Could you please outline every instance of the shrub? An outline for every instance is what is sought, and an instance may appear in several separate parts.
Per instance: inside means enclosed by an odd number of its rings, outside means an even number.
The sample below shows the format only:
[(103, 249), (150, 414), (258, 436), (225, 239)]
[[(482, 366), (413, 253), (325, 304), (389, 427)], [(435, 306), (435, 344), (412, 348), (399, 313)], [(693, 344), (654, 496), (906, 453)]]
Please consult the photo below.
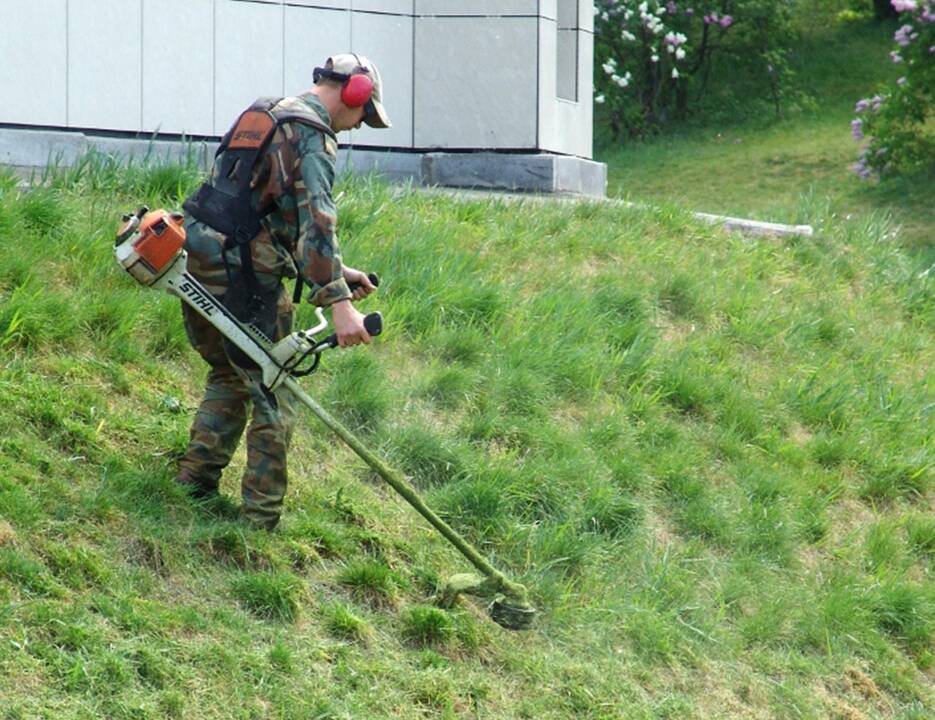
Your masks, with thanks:
[(779, 115), (792, 74), (787, 61), (788, 47), (794, 36), (790, 4), (768, 0), (712, 0), (700, 3), (653, 0), (597, 0), (596, 35), (595, 102), (605, 105), (613, 139), (649, 133), (673, 120), (683, 119), (701, 103), (708, 94), (713, 76), (722, 72), (736, 82), (738, 68), (747, 68), (751, 87), (765, 89), (764, 97)]
[(890, 60), (906, 70), (893, 86), (882, 88), (872, 97), (860, 99), (855, 106), (856, 117), (852, 122), (852, 134), (855, 140), (864, 143), (854, 170), (863, 179), (889, 173), (925, 170), (935, 167), (935, 134), (929, 121), (935, 114), (935, 5), (928, 0), (892, 0), (892, 7), (900, 13), (902, 24), (893, 37), (897, 47), (890, 54)]

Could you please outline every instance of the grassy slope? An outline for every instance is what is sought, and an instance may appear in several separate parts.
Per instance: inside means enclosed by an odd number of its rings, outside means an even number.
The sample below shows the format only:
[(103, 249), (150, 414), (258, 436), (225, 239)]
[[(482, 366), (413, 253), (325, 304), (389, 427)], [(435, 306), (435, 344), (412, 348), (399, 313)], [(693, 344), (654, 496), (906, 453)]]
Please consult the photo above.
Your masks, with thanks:
[[(809, 242), (750, 242), (693, 224), (684, 211), (454, 202), (360, 182), (343, 188), (341, 234), (350, 259), (385, 278), (376, 301), (390, 322), (385, 337), (371, 348), (333, 354), (307, 387), (403, 467), (451, 521), (530, 587), (544, 613), (534, 633), (507, 635), (469, 604), (447, 615), (425, 607), (439, 576), (464, 569), (464, 563), (310, 419), (296, 432), (286, 523), (276, 535), (247, 533), (232, 517), (234, 502), (199, 508), (172, 488), (172, 459), (183, 447), (204, 368), (187, 347), (175, 301), (135, 287), (112, 263), (109, 240), (118, 212), (139, 201), (170, 204), (193, 183), (192, 173), (175, 168), (121, 173), (92, 165), (83, 177), (57, 177), (51, 189), (19, 194), (8, 177), (0, 183), (0, 529), (0, 695), (7, 717), (220, 718), (400, 717), (567, 718), (926, 717), (932, 709), (935, 612), (932, 440), (935, 290), (887, 240), (886, 224), (832, 221)], [(225, 493), (236, 498), (238, 460), (223, 482)]]
[(681, 202), (693, 209), (788, 223), (807, 222), (820, 223), (830, 215), (865, 217), (872, 213), (893, 215), (905, 244), (932, 253), (935, 219), (931, 198), (935, 188), (935, 176), (890, 179), (883, 183), (862, 181), (850, 170), (859, 147), (850, 136), (850, 127), (855, 101), (898, 77), (899, 68), (888, 61), (893, 29), (891, 25), (838, 24), (830, 16), (810, 26), (792, 57), (802, 91), (812, 99), (815, 109), (769, 127), (754, 123), (687, 131), (655, 141), (602, 147), (598, 158), (610, 165), (610, 193), (650, 202)]

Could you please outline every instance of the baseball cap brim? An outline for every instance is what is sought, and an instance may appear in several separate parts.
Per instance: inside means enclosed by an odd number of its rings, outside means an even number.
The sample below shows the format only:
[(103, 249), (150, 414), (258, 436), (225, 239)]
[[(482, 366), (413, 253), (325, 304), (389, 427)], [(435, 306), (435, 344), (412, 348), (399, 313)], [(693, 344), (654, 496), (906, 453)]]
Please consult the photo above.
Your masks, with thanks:
[(370, 103), (372, 106), (372, 112), (368, 112), (367, 116), (364, 118), (364, 122), (369, 126), (376, 128), (391, 128), (392, 124), (382, 104), (379, 100), (371, 99)]

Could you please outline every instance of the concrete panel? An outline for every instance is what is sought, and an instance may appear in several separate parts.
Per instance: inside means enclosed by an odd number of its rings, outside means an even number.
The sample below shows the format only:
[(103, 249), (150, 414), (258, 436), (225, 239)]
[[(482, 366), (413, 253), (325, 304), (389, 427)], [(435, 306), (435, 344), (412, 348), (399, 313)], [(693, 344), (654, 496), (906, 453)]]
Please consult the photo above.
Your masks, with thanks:
[(141, 0), (68, 0), (68, 126), (73, 127), (109, 129), (141, 130), (142, 75)]
[(412, 15), (414, 7), (414, 0), (351, 0), (351, 5), (353, 10), (367, 12)]
[(594, 4), (593, 0), (579, 0), (579, 14), (578, 25), (579, 29), (583, 30), (589, 33), (594, 33)]
[(381, 74), (383, 102), (393, 126), (388, 129), (376, 129), (363, 125), (360, 130), (351, 131), (350, 140), (353, 144), (387, 147), (412, 147), (413, 128), (413, 18), (409, 17), (355, 12), (352, 16), (352, 51), (365, 55), (377, 65)]
[(579, 10), (581, 3), (577, 0), (557, 0), (557, 21), (559, 30), (577, 29)]
[(285, 70), (284, 75), (285, 83), (284, 94), (295, 95), (313, 87), (313, 68), (322, 65), (328, 56), (340, 52), (346, 52), (350, 47), (351, 30), (350, 13), (346, 11), (285, 6), (285, 37), (284, 44)]
[[(534, 148), (536, 144), (537, 73), (537, 18), (502, 18), (493, 23), (483, 18), (439, 18), (416, 19), (415, 147), (509, 149)], [(496, 72), (480, 75), (479, 70), (495, 67)]]
[(64, 126), (67, 122), (66, 0), (9, 0), (3, 11), (2, 28), (0, 32), (0, 64), (2, 75), (3, 102), (0, 106), (0, 122)]
[(540, 13), (538, 0), (415, 0), (415, 11), (417, 15), (458, 16), (482, 16), (515, 15), (534, 16)]
[(241, 112), (257, 97), (283, 95), (283, 5), (227, 0), (217, 0), (216, 9), (215, 78), (215, 104), (214, 133), (222, 136)]
[(297, 5), (314, 8), (337, 9), (349, 10), (351, 6), (351, 0), (287, 0), (289, 5)]
[(557, 76), (555, 90), (556, 96), (565, 100), (578, 101), (578, 65), (579, 61), (578, 44), (578, 31), (574, 29), (565, 29), (559, 28), (557, 32), (556, 65)]
[(212, 41), (214, 18), (214, 0), (143, 0), (143, 67), (142, 130), (150, 132), (178, 133), (192, 135), (211, 135), (214, 131), (214, 54)]

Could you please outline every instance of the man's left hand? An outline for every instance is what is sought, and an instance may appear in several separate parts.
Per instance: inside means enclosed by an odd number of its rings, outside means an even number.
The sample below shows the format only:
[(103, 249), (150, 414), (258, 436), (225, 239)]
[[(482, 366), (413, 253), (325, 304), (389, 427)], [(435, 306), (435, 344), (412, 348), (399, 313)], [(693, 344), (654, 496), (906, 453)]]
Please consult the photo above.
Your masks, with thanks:
[(372, 283), (365, 272), (346, 266), (343, 269), (343, 274), (345, 281), (349, 284), (354, 283), (358, 283), (359, 287), (354, 290), (352, 294), (354, 300), (359, 300), (374, 292), (377, 288)]

